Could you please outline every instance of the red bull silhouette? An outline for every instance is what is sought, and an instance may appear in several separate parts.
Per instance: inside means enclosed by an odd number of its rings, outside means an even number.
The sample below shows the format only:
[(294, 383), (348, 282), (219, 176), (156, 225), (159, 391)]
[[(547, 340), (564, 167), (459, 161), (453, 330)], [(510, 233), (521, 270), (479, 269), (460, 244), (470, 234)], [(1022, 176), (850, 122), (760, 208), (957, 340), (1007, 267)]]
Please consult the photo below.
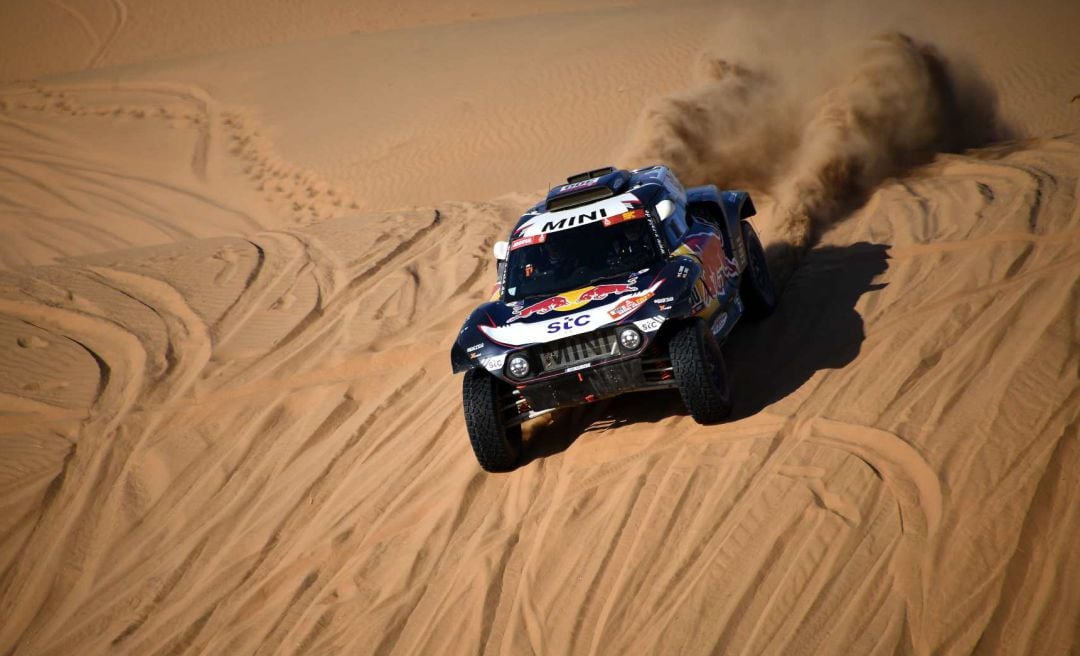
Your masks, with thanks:
[(568, 305), (571, 302), (563, 296), (559, 295), (546, 299), (523, 308), (519, 313), (508, 320), (508, 323), (520, 319), (526, 318), (534, 314), (543, 315), (555, 309)]
[(585, 291), (579, 298), (579, 300), (587, 302), (602, 300), (606, 298), (610, 295), (620, 295), (626, 293), (637, 291), (637, 287), (627, 284), (601, 284), (593, 287)]

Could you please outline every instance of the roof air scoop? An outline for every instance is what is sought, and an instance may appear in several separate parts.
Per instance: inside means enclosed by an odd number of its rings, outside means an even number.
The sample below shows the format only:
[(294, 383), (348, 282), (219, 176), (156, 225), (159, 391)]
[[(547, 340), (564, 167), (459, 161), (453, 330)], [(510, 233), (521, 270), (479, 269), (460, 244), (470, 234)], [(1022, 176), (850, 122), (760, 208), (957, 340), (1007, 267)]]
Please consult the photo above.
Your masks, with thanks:
[(603, 168), (571, 175), (567, 179), (567, 183), (571, 184), (605, 176), (616, 171), (615, 167), (611, 166)]
[(628, 185), (631, 175), (628, 171), (608, 167), (576, 174), (567, 178), (567, 184), (553, 188), (549, 193), (545, 202), (545, 210), (551, 212), (591, 203), (611, 197), (623, 192)]

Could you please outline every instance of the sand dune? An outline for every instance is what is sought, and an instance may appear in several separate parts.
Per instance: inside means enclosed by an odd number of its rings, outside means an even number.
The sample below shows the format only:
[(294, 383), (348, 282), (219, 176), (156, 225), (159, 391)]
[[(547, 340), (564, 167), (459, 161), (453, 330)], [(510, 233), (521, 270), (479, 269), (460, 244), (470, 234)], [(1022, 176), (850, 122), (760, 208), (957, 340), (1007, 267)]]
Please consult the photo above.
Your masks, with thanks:
[(4, 275), (2, 304), (16, 342), (5, 347), (5, 398), (19, 399), (5, 415), (4, 645), (27, 652), (203, 650), (398, 651), (703, 651), (719, 645), (736, 651), (817, 652), (842, 644), (864, 653), (907, 647), (918, 653), (1005, 648), (1061, 654), (1075, 638), (1076, 575), (1070, 547), (1077, 527), (1077, 315), (1080, 230), (1072, 204), (1080, 145), (1056, 139), (946, 158), (880, 190), (797, 270), (778, 314), (731, 344), (741, 420), (719, 427), (695, 426), (672, 397), (638, 397), (568, 413), (531, 430), (531, 463), (509, 478), (483, 475), (469, 453), (445, 350), (463, 312), (485, 294), (491, 273), (486, 257), (457, 255), (500, 236), (514, 205), (451, 205), (434, 212), (341, 219), (297, 230), (116, 252)]
[(0, 60), (0, 79), (25, 78), (140, 62), (211, 53), (355, 33), (373, 33), (431, 25), (452, 25), (501, 19), (583, 11), (634, 4), (625, 0), (534, 0), (528, 3), (502, 3), (489, 0), (473, 0), (466, 4), (416, 0), (401, 2), (369, 0), (361, 5), (340, 0), (318, 0), (301, 6), (287, 1), (232, 0), (225, 2), (198, 0), (174, 7), (146, 0), (57, 0), (46, 3), (18, 0), (0, 6), (0, 36), (18, 56)]
[[(733, 421), (705, 428), (686, 416), (675, 394), (635, 395), (546, 416), (527, 426), (525, 463), (511, 475), (485, 475), (470, 452), (447, 351), (467, 311), (488, 294), (494, 273), (489, 250), (549, 176), (619, 151), (647, 95), (590, 60), (569, 77), (544, 78), (542, 93), (573, 101), (559, 106), (521, 102), (516, 85), (499, 90), (515, 62), (462, 58), (463, 99), (509, 107), (506, 114), (446, 117), (395, 150), (388, 145), (459, 98), (393, 107), (360, 107), (378, 75), (429, 82), (439, 75), (419, 65), (471, 38), (490, 53), (537, 27), (616, 25), (627, 38), (666, 29), (684, 42), (644, 46), (636, 76), (681, 67), (653, 96), (679, 98), (717, 8), (627, 8), (605, 14), (535, 3), (494, 16), (400, 14), (368, 30), (410, 25), (431, 38), (431, 53), (419, 55), (403, 30), (352, 38), (313, 24), (241, 32), (227, 47), (276, 46), (7, 85), (0, 99), (0, 504), (0, 652), (20, 654), (119, 653), (806, 653), (1074, 653), (1080, 643), (1080, 445), (1080, 137), (1059, 131), (1076, 118), (1045, 99), (1080, 79), (1055, 30), (1010, 70), (959, 10), (941, 10), (969, 53), (987, 55), (978, 75), (1007, 134), (970, 148), (915, 142), (921, 157), (889, 163), (851, 188), (824, 177), (828, 220), (815, 224), (774, 316), (736, 332), (726, 349), (736, 395)], [(759, 225), (773, 245), (787, 239), (785, 193), (809, 167), (795, 149), (783, 165), (755, 179), (762, 209)], [(109, 52), (144, 53), (103, 36), (109, 13), (58, 2), (58, 12), (78, 8), (105, 53), (72, 68), (120, 63)], [(303, 76), (303, 53), (333, 62), (302, 94), (280, 90)], [(380, 143), (396, 166), (382, 172), (368, 153), (346, 164), (338, 156), (357, 143)], [(538, 43), (554, 71), (593, 50)], [(701, 58), (706, 66), (745, 64), (750, 40)], [(598, 117), (605, 105), (621, 123), (600, 128), (570, 123), (572, 113)], [(401, 59), (351, 70), (379, 47)], [(1018, 31), (1000, 39), (1005, 50), (1039, 35)], [(1061, 14), (1033, 7), (1021, 27)], [(820, 121), (806, 120), (799, 140), (821, 137)], [(985, 31), (1015, 17), (1012, 10), (982, 19)], [(934, 42), (955, 67), (957, 43)], [(273, 26), (288, 25), (286, 9), (268, 9)], [(507, 165), (536, 145), (536, 162)], [(832, 136), (858, 133), (841, 121)], [(724, 181), (714, 166), (700, 181)]]

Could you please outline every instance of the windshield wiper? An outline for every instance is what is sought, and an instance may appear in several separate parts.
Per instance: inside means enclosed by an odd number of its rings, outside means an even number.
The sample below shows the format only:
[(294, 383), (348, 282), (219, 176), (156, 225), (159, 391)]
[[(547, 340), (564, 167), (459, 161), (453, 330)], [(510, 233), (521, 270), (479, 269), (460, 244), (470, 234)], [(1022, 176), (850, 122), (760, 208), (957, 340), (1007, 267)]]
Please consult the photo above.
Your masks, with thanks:
[(617, 277), (625, 276), (629, 272), (618, 272), (593, 278), (588, 281), (587, 285), (595, 285), (598, 283)]

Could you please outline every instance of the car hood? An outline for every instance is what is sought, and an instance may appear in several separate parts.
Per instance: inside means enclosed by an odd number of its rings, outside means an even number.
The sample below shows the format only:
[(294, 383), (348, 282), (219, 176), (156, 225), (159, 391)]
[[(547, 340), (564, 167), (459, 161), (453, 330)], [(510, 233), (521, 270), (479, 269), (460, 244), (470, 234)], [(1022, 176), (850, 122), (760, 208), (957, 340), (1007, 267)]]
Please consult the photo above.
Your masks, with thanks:
[(546, 342), (592, 331), (605, 325), (625, 322), (635, 317), (656, 294), (665, 281), (660, 275), (662, 267), (658, 266), (622, 276), (618, 276), (593, 285), (545, 297), (540, 297), (507, 303), (488, 303), (487, 321), (476, 324), (477, 329), (489, 341), (506, 346), (519, 346)]
[(500, 375), (507, 352), (590, 332), (610, 325), (634, 324), (645, 336), (646, 342), (650, 342), (668, 319), (690, 315), (696, 298), (692, 292), (700, 273), (700, 265), (695, 259), (685, 256), (676, 256), (650, 268), (605, 280), (597, 284), (553, 295), (506, 303), (495, 301), (482, 304), (473, 311), (461, 329), (451, 350), (451, 363), (455, 373), (479, 366)]

